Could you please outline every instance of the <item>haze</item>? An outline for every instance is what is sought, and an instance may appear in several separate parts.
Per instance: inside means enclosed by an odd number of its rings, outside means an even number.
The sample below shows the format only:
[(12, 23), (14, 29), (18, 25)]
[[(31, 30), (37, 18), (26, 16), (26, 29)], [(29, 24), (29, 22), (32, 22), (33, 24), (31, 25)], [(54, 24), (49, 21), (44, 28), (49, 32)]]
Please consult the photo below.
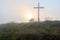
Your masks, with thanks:
[(36, 7), (38, 2), (41, 4), (39, 5), (44, 7), (44, 9), (41, 9), (40, 12), (41, 21), (45, 20), (45, 18), (49, 17), (53, 20), (60, 20), (60, 10), (59, 12), (60, 8), (60, 0), (0, 0), (0, 23), (14, 22), (23, 22), (28, 21), (30, 20), (26, 19), (25, 15), (28, 13), (32, 13), (35, 20), (36, 22), (37, 20), (37, 9), (34, 9), (34, 7)]

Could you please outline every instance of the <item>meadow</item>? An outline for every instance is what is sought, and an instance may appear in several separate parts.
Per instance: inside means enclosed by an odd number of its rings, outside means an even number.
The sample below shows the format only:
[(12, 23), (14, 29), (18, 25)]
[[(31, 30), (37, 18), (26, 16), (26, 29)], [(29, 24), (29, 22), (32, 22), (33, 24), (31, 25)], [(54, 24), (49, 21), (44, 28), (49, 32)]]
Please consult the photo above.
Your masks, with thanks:
[(29, 23), (31, 22), (27, 23), (15, 23), (13, 22), (5, 24), (0, 24), (0, 40), (60, 40), (60, 21), (45, 21), (43, 22), (38, 22), (40, 23), (36, 22), (33, 22)]

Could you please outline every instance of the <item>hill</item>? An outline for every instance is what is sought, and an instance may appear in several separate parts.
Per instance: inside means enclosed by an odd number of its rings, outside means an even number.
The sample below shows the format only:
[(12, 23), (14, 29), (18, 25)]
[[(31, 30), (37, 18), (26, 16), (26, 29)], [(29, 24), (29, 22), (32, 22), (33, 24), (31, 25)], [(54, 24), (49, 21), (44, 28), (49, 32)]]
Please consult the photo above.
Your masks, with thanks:
[(1, 24), (0, 27), (0, 39), (3, 40), (57, 40), (59, 38), (60, 40), (60, 21), (46, 21), (42, 22), (38, 22), (40, 23), (35, 22), (27, 23), (13, 23)]

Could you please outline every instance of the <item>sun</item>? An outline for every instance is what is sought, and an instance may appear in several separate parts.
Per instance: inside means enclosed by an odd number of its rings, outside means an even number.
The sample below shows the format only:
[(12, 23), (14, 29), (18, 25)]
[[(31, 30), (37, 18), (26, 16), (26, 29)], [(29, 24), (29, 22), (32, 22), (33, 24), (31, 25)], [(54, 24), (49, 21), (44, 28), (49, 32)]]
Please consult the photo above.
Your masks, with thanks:
[(33, 17), (32, 13), (27, 13), (26, 16), (28, 20), (29, 18), (29, 20), (33, 18)]

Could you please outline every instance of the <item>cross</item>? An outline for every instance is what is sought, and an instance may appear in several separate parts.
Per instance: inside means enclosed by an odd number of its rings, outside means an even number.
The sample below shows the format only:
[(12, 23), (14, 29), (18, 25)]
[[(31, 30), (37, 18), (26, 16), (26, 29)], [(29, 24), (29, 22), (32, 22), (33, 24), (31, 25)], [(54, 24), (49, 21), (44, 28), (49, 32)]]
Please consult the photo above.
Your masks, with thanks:
[(41, 15), (39, 13), (40, 9), (39, 11), (40, 8), (44, 8), (45, 7), (40, 7), (40, 3), (38, 1), (38, 7), (33, 7), (38, 9), (38, 21), (39, 23), (40, 21), (39, 15)]

